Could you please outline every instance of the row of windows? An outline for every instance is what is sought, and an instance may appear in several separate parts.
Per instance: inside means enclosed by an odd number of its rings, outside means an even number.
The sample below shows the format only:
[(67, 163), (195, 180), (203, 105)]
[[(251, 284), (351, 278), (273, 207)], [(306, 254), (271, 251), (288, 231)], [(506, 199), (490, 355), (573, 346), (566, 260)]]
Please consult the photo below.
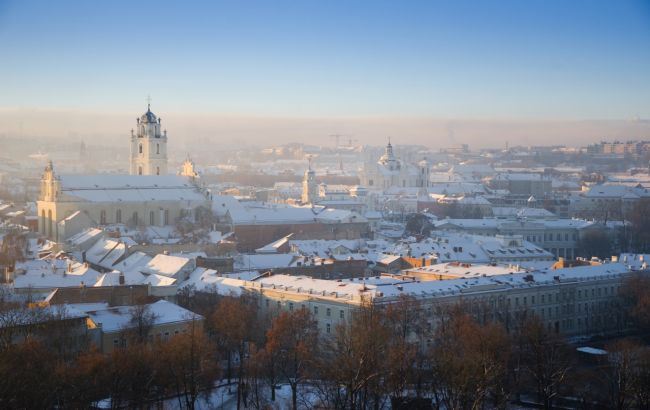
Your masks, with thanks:
[[(326, 317), (332, 317), (332, 309), (328, 307), (325, 311), (326, 315)], [(344, 320), (345, 316), (345, 311), (341, 309), (340, 311), (339, 309), (339, 318)], [(318, 317), (319, 311), (319, 306), (314, 306), (313, 311), (314, 315)], [(288, 305), (289, 310), (292, 311), (294, 310), (294, 302), (289, 302)], [(277, 301), (277, 307), (281, 309), (282, 303), (281, 301)], [(270, 300), (266, 298), (266, 306), (269, 307), (270, 305)], [(306, 309), (306, 305), (305, 304), (301, 304), (301, 309)]]
[(572, 240), (575, 241), (577, 240), (577, 233), (572, 233), (571, 236), (567, 233), (562, 234), (560, 233), (556, 233), (555, 235), (552, 233), (545, 233), (544, 236), (544, 241), (569, 241), (570, 236)]
[[(139, 144), (139, 154), (143, 154), (143, 144)], [(156, 144), (156, 154), (160, 154), (160, 144)]]
[[(100, 225), (107, 225), (107, 214), (105, 210), (100, 210)], [(130, 222), (135, 225), (139, 225), (140, 221), (138, 212), (136, 210), (132, 215)], [(115, 215), (115, 223), (123, 223), (122, 210), (118, 208)], [(169, 225), (169, 210), (164, 210), (163, 215), (163, 225)], [(155, 211), (149, 211), (149, 225), (155, 225)]]
[[(159, 342), (164, 340), (165, 342), (169, 340), (171, 335), (169, 331), (164, 332), (160, 332), (155, 335), (155, 341)], [(121, 338), (117, 338), (113, 339), (113, 347), (116, 348), (120, 347), (123, 348), (127, 347), (127, 339), (123, 337)], [(149, 343), (154, 343), (154, 334), (149, 334), (147, 338)], [(182, 332), (184, 334), (188, 331), (184, 328), (180, 332), (178, 329), (174, 330), (174, 335), (177, 335)]]
[[(138, 166), (138, 175), (143, 175), (143, 168), (142, 166)], [(160, 168), (158, 165), (156, 168), (156, 175), (160, 175)]]
[[(608, 287), (604, 286), (590, 289), (591, 297), (611, 296), (615, 296), (615, 287), (613, 286)], [(558, 303), (571, 299), (567, 292), (555, 293), (555, 302)], [(553, 303), (553, 294), (542, 294), (540, 297), (540, 304)], [(577, 299), (580, 299), (589, 297), (589, 290), (585, 289), (583, 294), (583, 290), (577, 290)], [(535, 295), (531, 295), (530, 301), (533, 306), (536, 302)], [(514, 297), (515, 306), (519, 306), (520, 298), (518, 297)], [(528, 297), (524, 296), (522, 299), (523, 305), (527, 305)]]

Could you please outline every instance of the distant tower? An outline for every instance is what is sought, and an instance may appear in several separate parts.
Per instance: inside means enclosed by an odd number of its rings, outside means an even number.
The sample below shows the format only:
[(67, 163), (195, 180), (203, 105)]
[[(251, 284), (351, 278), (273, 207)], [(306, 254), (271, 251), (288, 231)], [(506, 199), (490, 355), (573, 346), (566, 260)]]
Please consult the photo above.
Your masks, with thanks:
[(56, 227), (56, 221), (57, 219), (55, 202), (56, 202), (61, 190), (61, 181), (55, 174), (52, 161), (49, 161), (41, 180), (41, 188), (39, 197), (37, 203), (37, 213), (39, 216), (39, 232), (48, 237), (53, 239), (57, 236)]
[(148, 110), (141, 117), (137, 119), (137, 131), (131, 130), (131, 149), (130, 174), (135, 175), (163, 175), (167, 174), (167, 134), (166, 130), (161, 133), (161, 119), (156, 117), (150, 110), (150, 104), (148, 104)]
[(398, 161), (394, 154), (392, 145), (389, 141), (385, 149), (385, 153), (379, 159), (378, 163), (387, 167), (391, 171), (395, 171), (400, 169), (401, 167), (400, 161)]
[(305, 203), (313, 204), (315, 200), (319, 197), (319, 191), (318, 186), (316, 182), (315, 171), (311, 167), (311, 159), (310, 157), (308, 169), (305, 172), (303, 180), (302, 202)]
[(87, 159), (86, 158), (87, 154), (87, 150), (85, 142), (82, 139), (80, 146), (79, 156), (81, 160)]
[(189, 155), (188, 156), (182, 166), (182, 170), (180, 171), (179, 175), (188, 177), (193, 178), (195, 178), (199, 176), (198, 172), (195, 170), (195, 166)]
[(428, 188), (430, 185), (430, 164), (426, 158), (418, 163), (418, 168), (417, 187), (422, 188)]
[(41, 190), (39, 199), (40, 201), (53, 202), (55, 201), (60, 191), (60, 180), (55, 174), (53, 164), (51, 160), (46, 167), (43, 175), (41, 179)]

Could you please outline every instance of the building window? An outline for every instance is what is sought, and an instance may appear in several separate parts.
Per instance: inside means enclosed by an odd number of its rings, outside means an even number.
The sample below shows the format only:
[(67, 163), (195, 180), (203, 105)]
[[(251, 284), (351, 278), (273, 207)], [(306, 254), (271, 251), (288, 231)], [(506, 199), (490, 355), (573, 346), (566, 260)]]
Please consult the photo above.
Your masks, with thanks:
[(165, 210), (164, 213), (164, 225), (169, 225), (169, 210)]
[(154, 224), (154, 211), (150, 211), (149, 214), (149, 224), (153, 226)]
[(139, 213), (135, 212), (134, 211), (132, 219), (133, 223), (134, 226), (138, 226), (138, 214)]
[(156, 145), (156, 154), (160, 154), (160, 150), (159, 147), (160, 149), (158, 142)]
[(106, 223), (106, 212), (105, 210), (101, 210), (100, 213), (100, 223), (101, 225), (105, 225)]
[(142, 144), (139, 144), (139, 154), (142, 154), (143, 152), (143, 148)]
[(156, 175), (160, 175), (160, 168), (158, 167), (156, 167)]
[(121, 209), (118, 209), (116, 212), (116, 223), (122, 223), (122, 214)]
[(138, 169), (138, 175), (142, 175), (143, 173), (142, 166), (139, 166)]
[(294, 303), (293, 302), (289, 302), (289, 310), (292, 311), (293, 311), (294, 307)]
[(340, 310), (340, 319), (344, 319), (344, 311), (342, 310)]
[(314, 315), (318, 315), (318, 306), (314, 306)]
[(328, 322), (328, 324), (326, 324), (326, 333), (329, 333), (327, 334), (331, 333), (331, 326)]
[(326, 316), (329, 317), (331, 316), (331, 310), (332, 309), (328, 308), (326, 310)]

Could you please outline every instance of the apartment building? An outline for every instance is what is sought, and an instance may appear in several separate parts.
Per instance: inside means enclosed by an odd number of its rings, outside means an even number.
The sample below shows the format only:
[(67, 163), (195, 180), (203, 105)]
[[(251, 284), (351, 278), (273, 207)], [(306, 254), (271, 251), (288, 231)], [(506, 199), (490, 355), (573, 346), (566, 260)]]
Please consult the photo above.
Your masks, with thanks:
[(434, 280), (406, 275), (384, 275), (356, 279), (332, 280), (315, 279), (302, 276), (274, 275), (247, 280), (225, 279), (211, 284), (220, 292), (239, 294), (246, 293), (256, 296), (261, 310), (271, 313), (278, 310), (310, 309), (324, 334), (332, 333), (338, 324), (348, 320), (352, 311), (369, 302), (378, 306), (394, 303), (403, 295), (413, 296), (421, 302), (421, 311), (432, 328), (450, 307), (462, 304), (480, 321), (499, 321), (512, 331), (526, 316), (535, 315), (551, 330), (569, 336), (583, 336), (618, 332), (624, 328), (623, 315), (618, 295), (625, 278), (635, 272), (650, 273), (646, 264), (641, 265), (628, 260), (628, 263), (616, 262), (557, 269), (550, 267), (538, 270), (527, 270), (511, 267), (500, 270), (488, 265), (458, 264), (456, 271), (465, 270), (454, 279)]

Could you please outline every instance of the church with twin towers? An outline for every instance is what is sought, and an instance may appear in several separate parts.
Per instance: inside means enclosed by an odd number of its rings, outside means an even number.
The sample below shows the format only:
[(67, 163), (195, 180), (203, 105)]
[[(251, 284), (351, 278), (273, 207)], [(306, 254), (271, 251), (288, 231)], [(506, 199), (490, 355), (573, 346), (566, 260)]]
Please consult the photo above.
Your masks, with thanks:
[(41, 179), (40, 194), (37, 202), (39, 233), (53, 240), (62, 241), (90, 227), (113, 225), (123, 225), (123, 229), (133, 229), (141, 227), (174, 225), (178, 219), (192, 215), (197, 207), (210, 207), (210, 195), (199, 183), (199, 176), (190, 159), (186, 160), (180, 172), (173, 174), (168, 174), (167, 131), (162, 129), (162, 120), (151, 111), (149, 103), (146, 112), (136, 119), (136, 127), (131, 130), (129, 174), (61, 175), (55, 172), (55, 164), (50, 160)]

